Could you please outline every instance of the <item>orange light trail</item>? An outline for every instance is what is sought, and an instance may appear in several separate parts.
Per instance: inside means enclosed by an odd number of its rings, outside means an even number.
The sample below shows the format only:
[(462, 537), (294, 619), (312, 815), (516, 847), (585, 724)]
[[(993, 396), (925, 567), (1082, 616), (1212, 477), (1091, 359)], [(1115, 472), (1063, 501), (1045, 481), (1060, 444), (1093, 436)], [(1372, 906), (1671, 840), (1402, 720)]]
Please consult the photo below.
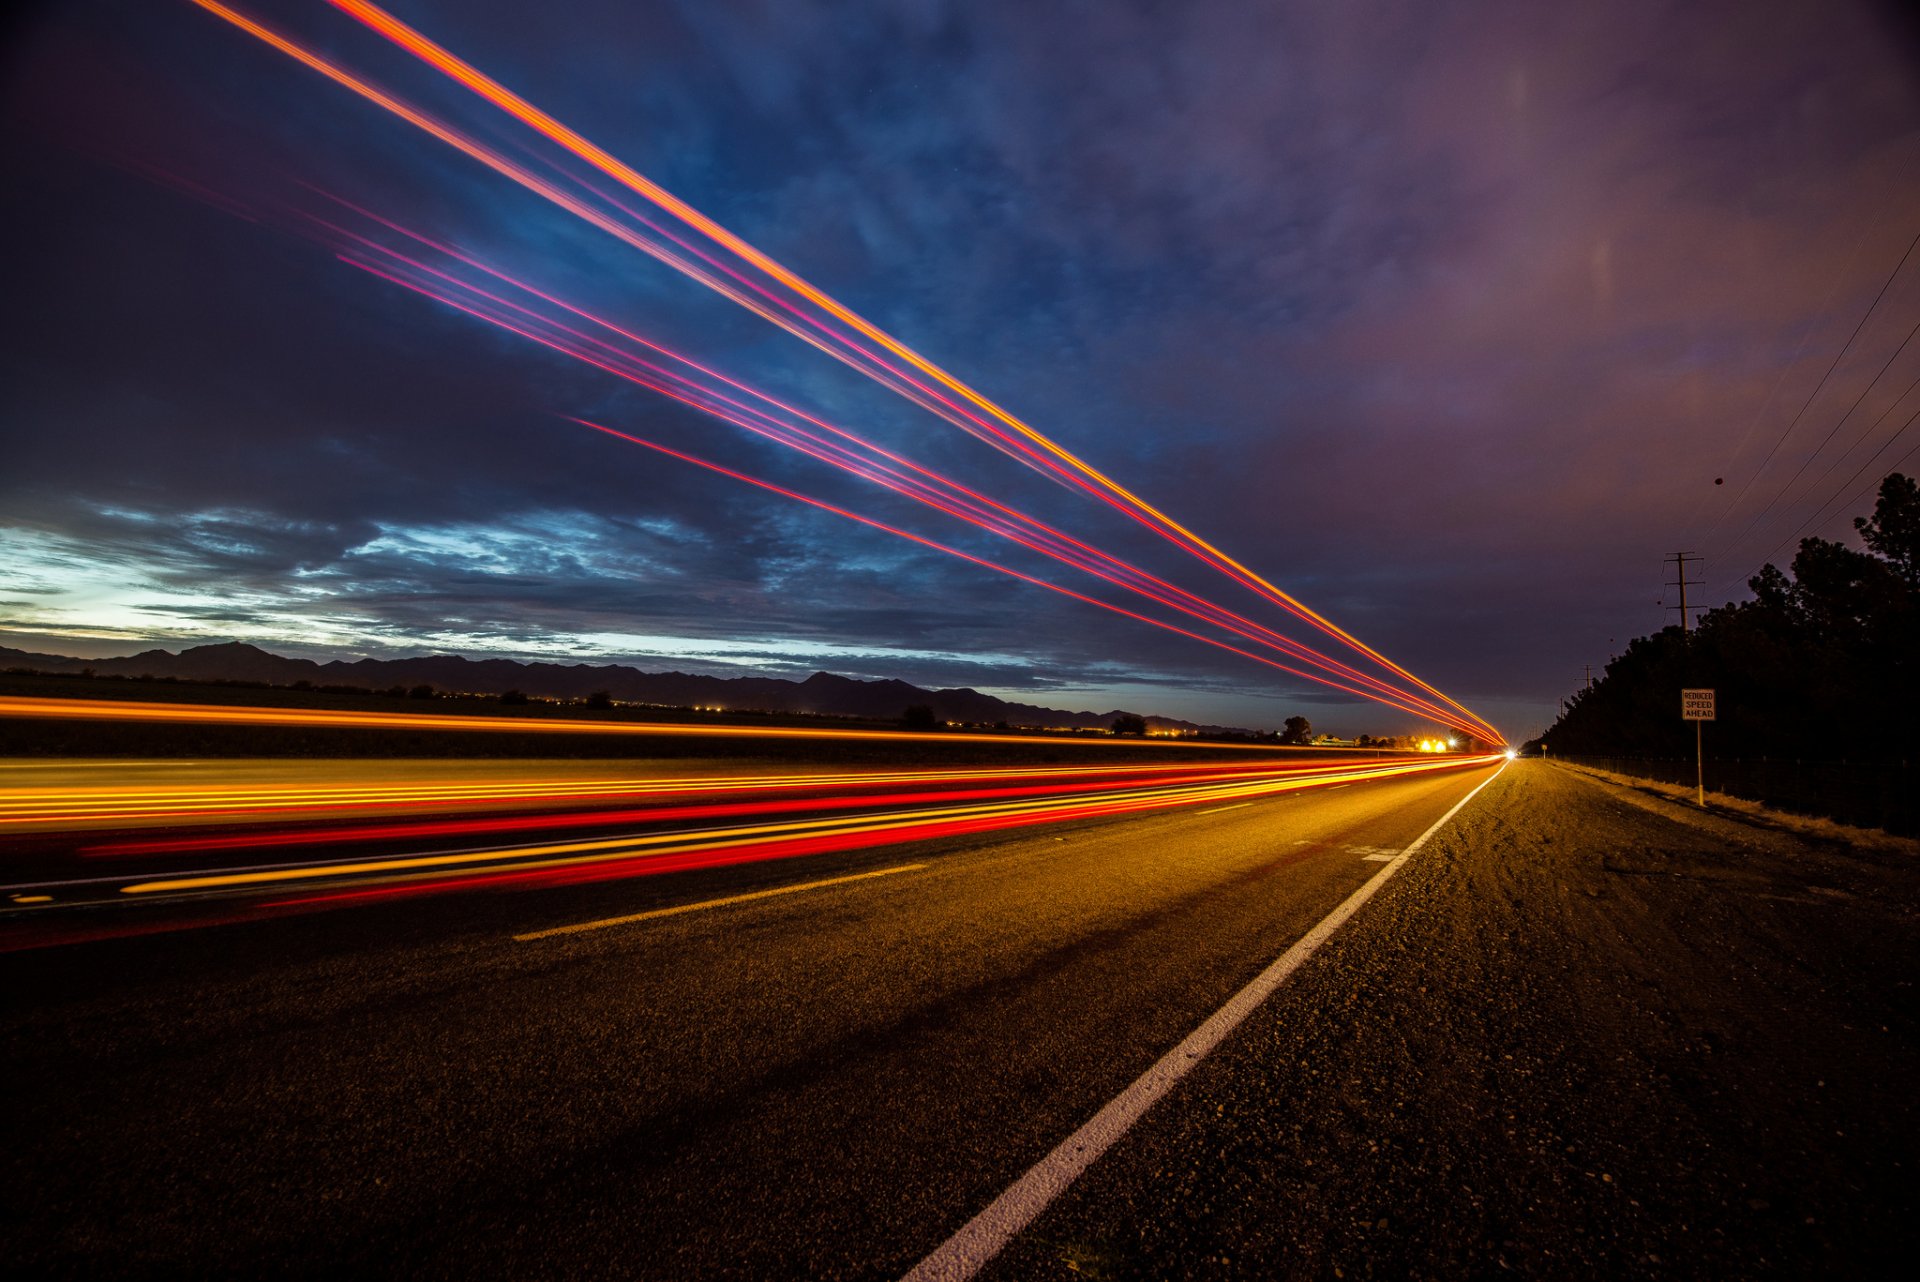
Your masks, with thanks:
[[(468, 302), (419, 281), (405, 278), (352, 257), (346, 262), (394, 284), (418, 292), (455, 309), (676, 400), (729, 423), (792, 448), (1131, 591), (1303, 661), (1334, 671), (1369, 688), (1365, 689), (1288, 666), (1268, 663), (1283, 671), (1474, 734), (1477, 728), (1437, 705), (1343, 664), (1295, 641), (1171, 585), (931, 471), (879, 449), (854, 434), (807, 415), (807, 420), (901, 464), (964, 497), (957, 504), (919, 480), (890, 469), (878, 469), (809, 433), (799, 431), (729, 397), (688, 383), (684, 378), (622, 353), (596, 354), (490, 308)], [(691, 457), (578, 418), (581, 425), (694, 462)], [(829, 510), (949, 552), (954, 550), (835, 508)], [(461, 287), (487, 301), (526, 311), (463, 282)], [(782, 409), (791, 408), (728, 378), (725, 382)], [(966, 501), (974, 498), (1022, 524), (1012, 525)], [(635, 340), (704, 372), (705, 368), (646, 340)], [(1122, 613), (1158, 626), (1170, 626), (1127, 610)], [(414, 263), (393, 251), (361, 241), (407, 263)], [(1175, 627), (1180, 634), (1218, 644), (1211, 639)], [(1017, 576), (1043, 586), (1057, 586), (1030, 576)], [(433, 268), (420, 268), (454, 284)], [(560, 327), (564, 332), (581, 338), (578, 332)], [(655, 373), (672, 381), (662, 384)], [(1068, 593), (1083, 601), (1095, 599)], [(700, 394), (687, 394), (690, 385)], [(992, 563), (969, 557), (984, 566)], [(1228, 646), (1236, 654), (1248, 653)]]
[(1206, 644), (1275, 669), (1376, 702), (1384, 703), (1421, 715), (1417, 709), (1286, 664), (1177, 625), (1099, 599), (866, 516), (660, 444), (579, 419), (583, 425), (705, 469), (893, 535), (1095, 607)]
[[(727, 788), (709, 790), (731, 797), (750, 790), (755, 799), (698, 802), (686, 797), (644, 807), (567, 813), (306, 827), (284, 832), (256, 832), (118, 842), (82, 847), (81, 855), (134, 855), (330, 844), (342, 842), (457, 836), (557, 828), (737, 817), (776, 813), (799, 813), (890, 804), (1068, 795), (1113, 789), (1113, 778), (1075, 779), (1053, 771), (1019, 785), (926, 788), (854, 792), (842, 786), (819, 796), (774, 795), (738, 780)], [(1240, 766), (1223, 773), (1210, 770), (1183, 773), (1164, 768), (1150, 776), (1160, 786), (1213, 782), (1246, 770)], [(1317, 765), (1298, 767), (1303, 771), (1329, 768)], [(860, 780), (860, 787), (876, 787), (872, 781)]]
[[(195, 3), (575, 215), (666, 263), (947, 419), (1121, 511), (1260, 596), (1431, 695), (1455, 713), (1440, 720), (1477, 737), (1500, 743), (1499, 732), (1464, 706), (1294, 598), (1029, 425), (565, 125), (381, 9), (362, 0), (331, 0), (339, 9), (704, 236), (947, 391), (941, 393), (838, 330), (774, 298), (776, 305), (805, 323), (800, 325), (676, 252), (645, 237), (480, 144), (214, 0)], [(679, 239), (669, 238), (737, 280), (745, 279)], [(747, 288), (771, 300), (767, 291), (747, 281)]]
[[(914, 731), (577, 720), (479, 715), (448, 715), (331, 711), (202, 704), (0, 696), (0, 716), (47, 719), (322, 728), (621, 736), (700, 737), (743, 739), (955, 743), (952, 733)], [(1194, 740), (1090, 737), (1070, 741), (1116, 747), (1219, 747)], [(1035, 735), (969, 734), (965, 742), (1034, 744)]]
[[(1366, 693), (1308, 674), (1311, 678), (1475, 735), (1480, 728), (1445, 709), (1189, 592), (836, 425), (797, 408), (473, 258), (330, 195), (337, 203), (452, 259), (752, 399), (745, 401), (701, 384), (684, 373), (668, 369), (367, 238), (316, 218), (312, 221), (361, 252), (373, 251), (397, 262), (410, 278), (377, 268), (355, 256), (344, 260), (374, 275), (819, 460), (1178, 611), (1367, 687)], [(837, 438), (834, 442), (777, 415), (787, 415)], [(482, 301), (476, 303), (445, 292), (450, 288)]]
[[(1119, 781), (1096, 789), (1054, 790), (1013, 800), (987, 794), (958, 804), (704, 829), (606, 837), (499, 848), (408, 853), (354, 859), (208, 870), (183, 869), (134, 879), (110, 878), (38, 882), (0, 888), (11, 891), (109, 886), (119, 895), (134, 897), (272, 890), (295, 884), (375, 878), (382, 882), (404, 881), (403, 893), (505, 883), (557, 885), (881, 845), (1052, 823), (1253, 799), (1306, 789), (1481, 766), (1503, 759), (1495, 754), (1476, 757), (1405, 759), (1260, 773), (1246, 778)], [(891, 805), (913, 798), (868, 798)]]
[(1110, 496), (1136, 518), (1270, 601), (1434, 695), (1472, 721), (1492, 741), (1503, 741), (1497, 731), (1466, 708), (1223, 552), (1013, 414), (862, 317), (729, 230), (540, 109), (367, 0), (329, 0), (336, 7), (516, 119), (698, 231), (1010, 429), (1043, 453), (1029, 455), (1049, 470), (1098, 497)]
[[(874, 770), (815, 775), (702, 776), (638, 781), (685, 803), (632, 811), (465, 817), (402, 823), (289, 825), (285, 813), (243, 815), (244, 829), (108, 844), (78, 854), (143, 854), (136, 868), (87, 859), (76, 864), (69, 846), (19, 847), (0, 892), (0, 952), (257, 920), (270, 916), (465, 891), (558, 887), (799, 858), (1075, 822), (1246, 804), (1307, 790), (1482, 767), (1503, 762), (1503, 755), (1332, 758), (1296, 751), (1295, 756), (1241, 761), (976, 770)], [(420, 788), (428, 798), (407, 796), (412, 786), (233, 788), (238, 795), (335, 807), (345, 798), (377, 807), (400, 801), (446, 802), (446, 793), (470, 789), (483, 805), (522, 781), (480, 780)], [(224, 804), (220, 786), (88, 790), (100, 798), (122, 791), (138, 807), (170, 792), (178, 808), (165, 822), (191, 824), (205, 820), (204, 803)], [(345, 762), (278, 766), (321, 780)], [(506, 843), (449, 847), (443, 842), (506, 837)], [(591, 789), (624, 782), (593, 777), (571, 781)], [(1310, 858), (1317, 848), (1303, 846), (1286, 858)], [(823, 803), (822, 783), (844, 790)], [(65, 831), (87, 822), (74, 815)]]
[[(1127, 780), (1197, 770), (1220, 776), (1285, 768), (1263, 759), (1252, 763), (1212, 762), (1201, 765), (1167, 763), (1062, 767), (1014, 767), (698, 776), (685, 779), (642, 777), (549, 780), (527, 779), (336, 785), (279, 782), (118, 786), (25, 787), (0, 789), (0, 824), (15, 827), (98, 822), (133, 823), (242, 816), (252, 819), (299, 818), (317, 811), (344, 810), (374, 814), (473, 805), (552, 805), (722, 796), (750, 787), (755, 793), (840, 790), (881, 787), (920, 788), (934, 785), (988, 784), (1089, 779)], [(1303, 768), (1345, 764), (1315, 755)]]

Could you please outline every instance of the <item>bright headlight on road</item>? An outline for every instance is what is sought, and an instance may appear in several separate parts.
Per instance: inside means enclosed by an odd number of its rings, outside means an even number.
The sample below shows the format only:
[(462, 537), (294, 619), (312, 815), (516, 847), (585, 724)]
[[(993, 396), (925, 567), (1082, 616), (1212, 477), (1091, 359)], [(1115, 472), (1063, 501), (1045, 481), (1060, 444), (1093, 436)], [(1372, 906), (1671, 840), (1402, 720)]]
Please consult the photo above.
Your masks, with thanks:
[(1509, 760), (1516, 759), (1519, 754), (1517, 749), (1509, 748), (1506, 752), (1506, 756)]

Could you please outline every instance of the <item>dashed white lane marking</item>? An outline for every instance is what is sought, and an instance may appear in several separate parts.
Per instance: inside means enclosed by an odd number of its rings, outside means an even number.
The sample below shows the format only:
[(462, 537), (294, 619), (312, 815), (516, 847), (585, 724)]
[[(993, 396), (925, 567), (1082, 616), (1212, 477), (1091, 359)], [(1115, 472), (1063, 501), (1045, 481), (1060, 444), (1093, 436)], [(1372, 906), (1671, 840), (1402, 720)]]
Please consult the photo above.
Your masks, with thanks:
[(1496, 773), (1477, 786), (1194, 1031), (908, 1273), (902, 1282), (962, 1282), (973, 1277), (1156, 1103), (1331, 937), (1398, 869), (1505, 768), (1504, 762)]
[(522, 942), (594, 930), (753, 901), (923, 869), (927, 864), (913, 864), (790, 885), (654, 910), (540, 930), (513, 936), (514, 941)]
[(1196, 812), (1198, 815), (1214, 814), (1246, 807), (1255, 803), (1249, 802), (1244, 802), (1230, 805), (1212, 808)]
[(1388, 862), (1395, 858), (1395, 855), (1388, 853), (1382, 854), (1370, 854), (1362, 856), (1364, 861), (1381, 862)]

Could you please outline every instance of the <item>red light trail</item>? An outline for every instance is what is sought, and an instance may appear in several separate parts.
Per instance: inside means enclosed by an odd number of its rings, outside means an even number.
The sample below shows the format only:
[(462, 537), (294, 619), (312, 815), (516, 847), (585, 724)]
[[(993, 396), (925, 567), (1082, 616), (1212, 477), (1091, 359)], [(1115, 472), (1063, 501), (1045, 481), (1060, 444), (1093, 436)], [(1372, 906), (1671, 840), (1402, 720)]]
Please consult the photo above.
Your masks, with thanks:
[(583, 425), (727, 477), (828, 512), (909, 541), (1116, 614), (1206, 644), (1296, 676), (1412, 712), (1419, 712), (1387, 697), (1369, 693), (1293, 667), (1213, 638), (1087, 595), (925, 537), (663, 445), (582, 420)]
[[(27, 815), (42, 842), (74, 833), (69, 862), (26, 874), (16, 865), (0, 891), (12, 902), (0, 949), (205, 923), (204, 915), (65, 927), (56, 910), (88, 905), (225, 904), (217, 921), (232, 921), (236, 897), (247, 913), (348, 904), (484, 887), (560, 886), (863, 849), (1051, 824), (1249, 801), (1303, 790), (1478, 767), (1499, 760), (1496, 756), (1338, 758), (1297, 750), (1243, 761), (985, 769), (973, 767), (628, 780), (624, 796), (646, 804), (606, 807), (607, 788), (620, 782), (588, 775), (569, 796), (568, 780), (497, 778), (373, 784), (331, 782), (340, 763), (286, 763), (273, 783), (246, 782), (224, 767), (196, 770), (178, 785), (89, 785), (0, 789), (0, 823)], [(388, 714), (376, 723), (465, 721), (485, 733), (496, 719)], [(464, 807), (452, 815), (391, 819), (394, 804)], [(535, 843), (452, 847), (424, 843), (535, 834)], [(541, 806), (546, 812), (472, 815), (471, 808), (504, 803)], [(109, 840), (88, 842), (85, 833), (104, 818), (118, 830)], [(14, 928), (28, 922), (52, 923), (50, 935)], [(128, 824), (141, 824), (151, 835), (121, 836)], [(133, 718), (140, 707), (120, 704), (114, 715)], [(212, 819), (222, 828), (178, 833)]]
[[(758, 406), (703, 385), (686, 373), (669, 369), (362, 236), (318, 219), (312, 221), (332, 235), (348, 240), (356, 253), (375, 252), (393, 260), (388, 271), (351, 255), (345, 260), (365, 271), (793, 449), (1159, 603), (1342, 677), (1337, 681), (1287, 668), (1291, 673), (1434, 720), (1474, 736), (1482, 730), (1445, 709), (1199, 597), (880, 446), (502, 272), (383, 219), (368, 215), (386, 226), (627, 341), (757, 400)], [(781, 418), (782, 413), (839, 438), (836, 442)], [(584, 424), (637, 443), (637, 439), (593, 424)]]
[[(463, 255), (436, 245), (381, 218), (375, 220), (543, 302), (683, 366), (673, 370), (433, 266), (318, 219), (322, 227), (355, 243), (343, 257), (356, 266), (830, 464), (1107, 581), (1335, 676), (1295, 668), (831, 507), (841, 515), (1277, 668), (1442, 723), (1475, 738), (1501, 743), (1500, 732), (1459, 703), (1298, 601), (1006, 410), (589, 140), (431, 40), (365, 0), (330, 0), (335, 7), (663, 212), (714, 249), (673, 233), (556, 166), (556, 171), (617, 214), (586, 201), (337, 65), (213, 0), (193, 2), (566, 211), (656, 258), (1036, 470), (1107, 505), (1412, 687), (1392, 684), (1163, 581), (1038, 521)], [(599, 428), (701, 466), (699, 459)], [(747, 403), (700, 379), (711, 379), (760, 402)], [(762, 487), (807, 502), (803, 497), (762, 483)], [(382, 267), (367, 260), (368, 251), (385, 258)]]

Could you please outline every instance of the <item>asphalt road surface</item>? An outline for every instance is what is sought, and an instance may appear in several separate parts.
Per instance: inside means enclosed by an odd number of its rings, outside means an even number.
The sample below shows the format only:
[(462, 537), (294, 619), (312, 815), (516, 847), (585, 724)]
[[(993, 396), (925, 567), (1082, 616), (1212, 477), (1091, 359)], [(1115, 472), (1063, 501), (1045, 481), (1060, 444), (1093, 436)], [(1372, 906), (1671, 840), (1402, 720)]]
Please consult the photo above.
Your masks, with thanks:
[[(1655, 802), (1532, 762), (1190, 808), (592, 885), (437, 896), (303, 916), (26, 951), (0, 957), (10, 1128), (2, 1203), (10, 1270), (33, 1275), (892, 1277), (912, 1270), (1386, 867), (1397, 874), (988, 1264), (984, 1276), (1651, 1276), (1851, 1274), (1912, 1247), (1914, 881), (1909, 861), (1823, 847)], [(1404, 867), (1386, 863), (1492, 778)]]

